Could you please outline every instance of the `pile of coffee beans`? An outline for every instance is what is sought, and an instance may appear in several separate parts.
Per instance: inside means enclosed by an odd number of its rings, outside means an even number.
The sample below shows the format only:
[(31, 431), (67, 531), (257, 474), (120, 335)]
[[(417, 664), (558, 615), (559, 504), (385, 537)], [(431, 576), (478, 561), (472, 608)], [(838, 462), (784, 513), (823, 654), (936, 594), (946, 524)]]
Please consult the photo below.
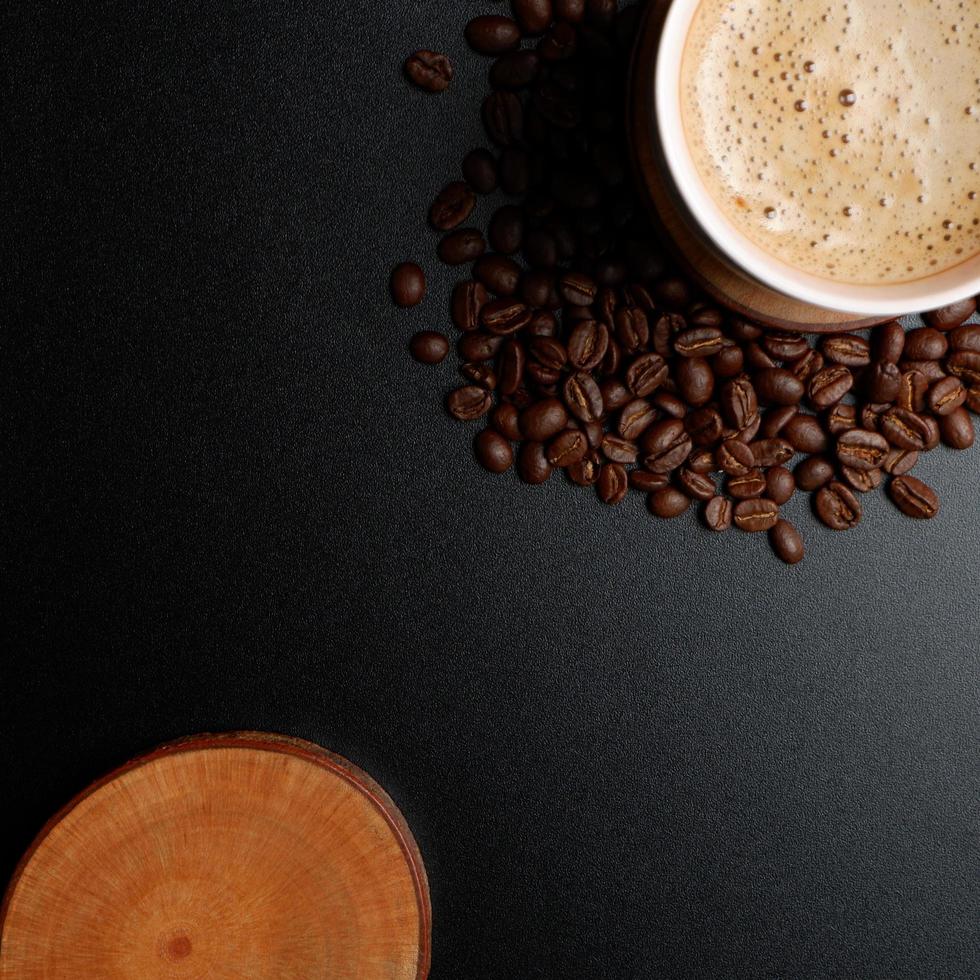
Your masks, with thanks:
[[(852, 529), (862, 519), (862, 497), (886, 481), (888, 498), (909, 518), (932, 518), (940, 509), (937, 493), (910, 473), (921, 455), (940, 445), (966, 450), (975, 440), (970, 411), (980, 413), (980, 324), (968, 323), (977, 308), (974, 300), (927, 314), (921, 327), (907, 332), (895, 321), (871, 331), (809, 338), (799, 333), (768, 330), (719, 308), (665, 261), (657, 228), (633, 194), (624, 122), (626, 70), (642, 4), (619, 10), (616, 0), (512, 0), (512, 16), (480, 16), (467, 23), (464, 37), (475, 51), (493, 58), (488, 73), (490, 90), (480, 109), (489, 144), (465, 155), (459, 176), (437, 193), (428, 220), (442, 236), (435, 249), (441, 262), (469, 269), (452, 294), (451, 311), (462, 383), (446, 399), (452, 417), (482, 425), (474, 440), (475, 457), (492, 474), (515, 468), (524, 483), (542, 484), (560, 469), (573, 486), (593, 487), (602, 503), (615, 506), (631, 491), (645, 493), (651, 514), (674, 519), (699, 504), (704, 524), (713, 531), (767, 532), (775, 555), (791, 565), (804, 557), (801, 535), (779, 510), (799, 491), (813, 494), (814, 513), (831, 530)], [(409, 58), (404, 70), (422, 88), (442, 92), (453, 75), (448, 57), (422, 50)], [(426, 291), (423, 271), (411, 262), (394, 269), (391, 295), (402, 307), (418, 304)], [(414, 336), (410, 350), (421, 363), (439, 364), (450, 351), (446, 335), (429, 329)], [(505, 199), (482, 229), (468, 224), (480, 196), (500, 191)]]

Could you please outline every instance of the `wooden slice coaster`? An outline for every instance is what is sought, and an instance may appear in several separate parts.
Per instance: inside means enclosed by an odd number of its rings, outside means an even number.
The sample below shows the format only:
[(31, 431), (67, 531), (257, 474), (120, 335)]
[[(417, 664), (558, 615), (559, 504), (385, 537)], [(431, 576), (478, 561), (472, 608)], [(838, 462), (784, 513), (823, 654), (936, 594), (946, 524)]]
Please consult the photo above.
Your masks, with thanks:
[(94, 783), (50, 821), (18, 866), (0, 910), (0, 980), (204, 980), (417, 980), (429, 974), (431, 914), (427, 882), (421, 857), (407, 825), (388, 795), (369, 777), (344, 760), (308, 742), (261, 733), (195, 736), (160, 748)]
[(835, 332), (864, 329), (893, 318), (869, 318), (817, 308), (777, 292), (752, 279), (707, 247), (705, 240), (691, 227), (691, 220), (674, 197), (675, 193), (665, 176), (668, 171), (655, 135), (654, 79), (659, 36), (670, 0), (652, 0), (648, 3), (633, 55), (629, 92), (628, 123), (637, 185), (665, 242), (687, 273), (721, 304), (747, 318), (775, 328), (808, 332)]

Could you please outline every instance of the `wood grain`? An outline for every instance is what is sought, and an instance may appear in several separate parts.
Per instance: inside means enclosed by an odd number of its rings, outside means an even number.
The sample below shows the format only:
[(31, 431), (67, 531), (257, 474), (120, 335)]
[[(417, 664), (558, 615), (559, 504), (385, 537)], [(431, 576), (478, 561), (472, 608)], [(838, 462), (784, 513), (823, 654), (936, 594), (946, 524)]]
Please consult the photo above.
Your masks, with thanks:
[(258, 733), (199, 736), (166, 746), (121, 768), (85, 790), (48, 823), (19, 865), (0, 909), (0, 980), (154, 980), (160, 978), (279, 980), (417, 980), (429, 974), (431, 916), (427, 880), (416, 844), (393, 802), (378, 785), (348, 762), (308, 742)]

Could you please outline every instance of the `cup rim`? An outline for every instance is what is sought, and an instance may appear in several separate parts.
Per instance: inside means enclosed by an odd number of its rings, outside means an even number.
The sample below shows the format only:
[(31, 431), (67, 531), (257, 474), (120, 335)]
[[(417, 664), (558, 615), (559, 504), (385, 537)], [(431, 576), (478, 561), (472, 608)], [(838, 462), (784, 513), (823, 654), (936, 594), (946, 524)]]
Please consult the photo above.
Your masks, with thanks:
[(654, 85), (655, 128), (671, 182), (696, 227), (731, 263), (752, 278), (784, 294), (827, 309), (870, 316), (888, 317), (943, 307), (980, 293), (980, 254), (936, 275), (908, 282), (882, 286), (840, 283), (798, 270), (768, 253), (737, 230), (708, 193), (689, 151), (680, 105), (680, 76), (688, 28), (702, 0), (670, 0), (657, 48)]

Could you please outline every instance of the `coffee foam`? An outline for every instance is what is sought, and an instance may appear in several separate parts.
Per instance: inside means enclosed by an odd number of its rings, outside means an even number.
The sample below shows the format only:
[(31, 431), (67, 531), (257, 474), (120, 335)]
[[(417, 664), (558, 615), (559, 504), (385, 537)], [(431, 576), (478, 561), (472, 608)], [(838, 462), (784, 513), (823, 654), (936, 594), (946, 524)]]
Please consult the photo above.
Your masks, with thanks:
[(901, 283), (922, 279), (959, 265), (980, 253), (980, 0), (852, 0), (836, 4), (806, 0), (702, 0), (688, 35), (682, 64), (681, 103), (688, 144), (699, 175), (712, 199), (741, 234), (788, 265), (826, 279), (853, 284)]

